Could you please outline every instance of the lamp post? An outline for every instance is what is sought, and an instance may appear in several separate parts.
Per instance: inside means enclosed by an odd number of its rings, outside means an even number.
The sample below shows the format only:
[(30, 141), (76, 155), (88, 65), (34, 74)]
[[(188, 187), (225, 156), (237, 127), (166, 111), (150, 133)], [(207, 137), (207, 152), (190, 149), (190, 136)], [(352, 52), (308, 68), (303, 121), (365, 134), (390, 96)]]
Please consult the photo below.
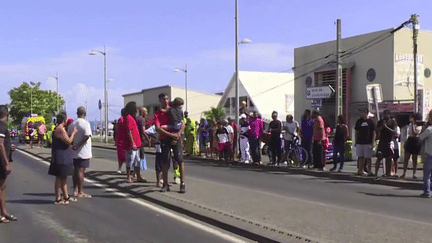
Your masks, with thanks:
[(106, 48), (104, 44), (104, 51), (94, 50), (90, 50), (92, 51), (88, 54), (91, 55), (96, 55), (97, 53), (97, 52), (103, 55), (104, 57), (104, 105), (105, 121), (104, 119), (105, 127), (105, 142), (108, 143), (108, 111), (107, 92), (107, 85), (106, 72), (107, 74), (106, 67)]
[(56, 99), (56, 110), (58, 114), (59, 111), (59, 99), (58, 101), (59, 95), (59, 83), (58, 85), (59, 77), (57, 72), (56, 75), (56, 76), (49, 77), (52, 78), (56, 79), (56, 94), (57, 92)]
[(183, 71), (185, 74), (185, 100), (186, 112), (188, 109), (188, 96), (187, 91), (188, 93), (187, 84), (187, 64), (185, 64), (185, 69), (177, 68), (174, 69), (174, 73), (175, 72)]
[[(251, 43), (251, 40), (246, 38), (239, 42), (238, 39), (238, 0), (235, 0), (235, 77), (235, 119), (238, 126), (239, 124), (239, 78), (238, 71), (239, 73), (238, 60), (238, 47), (240, 44), (244, 44)], [(239, 137), (239, 131), (237, 131), (237, 137)], [(236, 152), (238, 151), (233, 151)]]
[(30, 83), (31, 89), (30, 88), (31, 93), (30, 91), (31, 95), (31, 114), (30, 114), (32, 117), (33, 113), (32, 98), (32, 92), (33, 88), (41, 84), (40, 82), (36, 83), (35, 83), (31, 81)]

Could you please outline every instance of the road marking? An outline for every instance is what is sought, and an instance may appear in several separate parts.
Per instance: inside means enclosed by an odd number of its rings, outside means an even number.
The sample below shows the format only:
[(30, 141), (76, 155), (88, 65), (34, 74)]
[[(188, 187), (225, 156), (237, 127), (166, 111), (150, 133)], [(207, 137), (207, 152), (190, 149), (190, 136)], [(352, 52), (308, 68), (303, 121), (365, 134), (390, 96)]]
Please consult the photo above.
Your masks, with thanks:
[(68, 229), (61, 225), (61, 223), (53, 219), (50, 213), (40, 210), (35, 214), (35, 215), (38, 220), (38, 223), (40, 223), (46, 226), (47, 228), (52, 230), (58, 233), (65, 241), (69, 242), (82, 243), (86, 243), (90, 241), (86, 238), (82, 238), (79, 233), (76, 233), (71, 230)]
[[(240, 243), (241, 242), (246, 242), (246, 241), (225, 233), (221, 231), (205, 225), (201, 222), (197, 222), (187, 218), (174, 213), (164, 208), (158, 207), (154, 205), (137, 198), (131, 198), (128, 194), (120, 192), (116, 189), (112, 188), (109, 188), (105, 185), (99, 183), (90, 179), (85, 178), (85, 181), (115, 194), (135, 203), (157, 212), (166, 216), (172, 218), (196, 228), (219, 237), (227, 241), (232, 242)], [(50, 163), (25, 151), (16, 150), (32, 158), (49, 166)]]

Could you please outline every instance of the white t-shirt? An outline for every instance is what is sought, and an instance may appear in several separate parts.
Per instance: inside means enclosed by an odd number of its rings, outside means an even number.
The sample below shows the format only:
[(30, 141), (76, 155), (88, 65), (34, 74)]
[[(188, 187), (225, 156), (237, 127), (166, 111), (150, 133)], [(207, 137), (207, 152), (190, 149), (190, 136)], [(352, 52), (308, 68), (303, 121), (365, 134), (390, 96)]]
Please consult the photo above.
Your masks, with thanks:
[(74, 144), (76, 144), (80, 142), (86, 136), (90, 136), (84, 144), (76, 150), (72, 151), (74, 152), (73, 158), (88, 159), (92, 158), (92, 152), (91, 135), (92, 135), (90, 123), (86, 120), (82, 118), (77, 118), (73, 123), (69, 125), (68, 131), (69, 135), (71, 134), (75, 127), (76, 129), (77, 127), (77, 132), (74, 138)]
[(234, 132), (233, 127), (230, 125), (228, 125), (224, 127), (227, 129), (227, 130), (229, 134), (233, 134)]
[(287, 140), (292, 141), (292, 140), (294, 136), (288, 133), (287, 131), (296, 135), (297, 137), (297, 130), (299, 126), (298, 122), (296, 121), (292, 121), (291, 123), (285, 122), (284, 121), (283, 130), (285, 131), (284, 135), (284, 139)]

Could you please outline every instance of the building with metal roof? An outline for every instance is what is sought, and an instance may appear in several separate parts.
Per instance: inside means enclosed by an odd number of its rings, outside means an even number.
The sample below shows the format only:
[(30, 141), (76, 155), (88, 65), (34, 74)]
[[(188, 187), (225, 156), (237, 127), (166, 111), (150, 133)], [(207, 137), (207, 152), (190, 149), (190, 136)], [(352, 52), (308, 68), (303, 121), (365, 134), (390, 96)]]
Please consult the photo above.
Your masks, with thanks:
[[(239, 71), (239, 104), (245, 100), (250, 111), (256, 111), (262, 115), (263, 120), (267, 123), (271, 121), (271, 113), (276, 110), (279, 114), (279, 119), (284, 121), (287, 114), (294, 114), (294, 73), (273, 72), (241, 71)], [(219, 103), (218, 107), (223, 107), (225, 111), (226, 116), (233, 118), (235, 117), (235, 84), (236, 78), (234, 73)]]

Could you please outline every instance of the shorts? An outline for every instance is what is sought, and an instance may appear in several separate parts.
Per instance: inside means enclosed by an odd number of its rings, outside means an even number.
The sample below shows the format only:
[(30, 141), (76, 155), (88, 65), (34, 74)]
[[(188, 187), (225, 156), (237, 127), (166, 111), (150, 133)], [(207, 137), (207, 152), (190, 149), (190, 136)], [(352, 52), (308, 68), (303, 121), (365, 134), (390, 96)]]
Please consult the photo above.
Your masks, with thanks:
[(140, 155), (139, 150), (134, 150), (130, 149), (132, 150), (126, 150), (126, 166), (127, 168), (138, 167), (140, 166)]
[(155, 153), (155, 169), (157, 173), (162, 172), (162, 153)]
[(38, 134), (38, 141), (44, 141), (44, 134)]
[(3, 180), (7, 178), (7, 175), (4, 168), (3, 169), (3, 165), (0, 165), (0, 180)]
[[(394, 150), (392, 148), (391, 150), (390, 143), (388, 142), (382, 142), (380, 141), (379, 145), (378, 143), (377, 153), (377, 157), (386, 158), (393, 158), (394, 154)], [(379, 152), (379, 157), (378, 155)]]
[(393, 157), (393, 159), (399, 159), (400, 157), (399, 149), (394, 149), (393, 154), (394, 152)]
[(231, 143), (227, 142), (223, 143), (218, 143), (218, 148), (220, 152), (223, 151), (231, 151), (232, 149)]
[(413, 154), (419, 154), (421, 149), (421, 143), (418, 137), (409, 137), (405, 143), (404, 145), (404, 149), (406, 153)]
[(89, 167), (90, 159), (85, 159), (75, 158), (73, 159), (74, 167), (77, 168), (87, 168)]
[(364, 158), (369, 159), (373, 157), (373, 153), (372, 146), (369, 144), (357, 144), (356, 147), (356, 152), (358, 157), (360, 158)]
[(179, 163), (183, 163), (183, 158), (182, 141), (178, 141), (177, 143), (173, 145), (172, 143), (172, 139), (164, 139), (159, 142), (161, 142), (162, 162), (163, 163), (167, 163), (169, 164), (171, 160), (171, 149), (173, 152), (174, 160)]

